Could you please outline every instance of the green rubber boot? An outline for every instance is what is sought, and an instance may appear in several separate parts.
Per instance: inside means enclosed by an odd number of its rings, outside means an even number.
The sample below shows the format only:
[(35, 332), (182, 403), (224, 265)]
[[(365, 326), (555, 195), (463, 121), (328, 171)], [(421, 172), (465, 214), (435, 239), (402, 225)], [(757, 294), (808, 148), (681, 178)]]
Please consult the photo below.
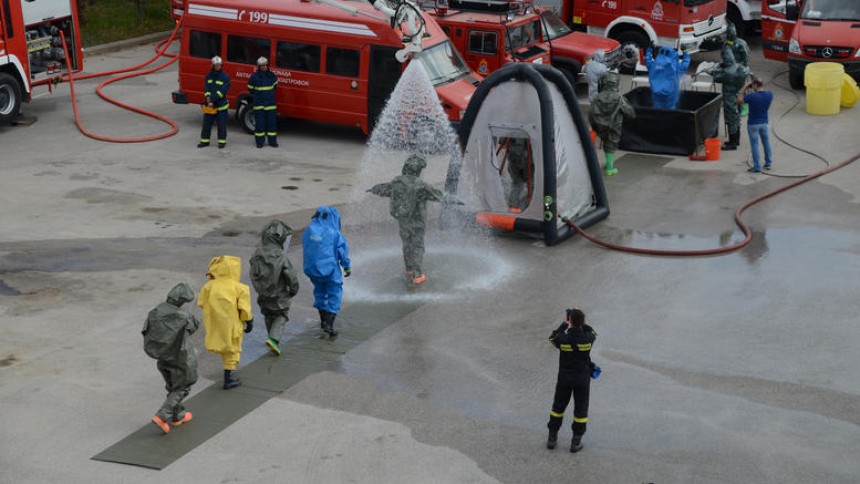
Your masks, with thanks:
[(605, 170), (605, 174), (608, 176), (612, 176), (618, 174), (618, 169), (614, 168), (613, 163), (614, 165), (614, 152), (605, 152), (606, 161)]

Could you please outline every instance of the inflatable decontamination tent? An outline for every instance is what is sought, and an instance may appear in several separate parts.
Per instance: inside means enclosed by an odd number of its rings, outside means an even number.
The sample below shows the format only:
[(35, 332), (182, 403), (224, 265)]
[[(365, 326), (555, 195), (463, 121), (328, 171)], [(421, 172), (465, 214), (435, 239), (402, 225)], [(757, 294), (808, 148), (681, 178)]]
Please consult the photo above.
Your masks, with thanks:
[(566, 224), (567, 219), (584, 229), (608, 216), (609, 210), (598, 159), (590, 138), (588, 125), (579, 109), (572, 87), (563, 75), (552, 67), (515, 62), (499, 69), (482, 82), (471, 99), (462, 121), (459, 132), (463, 153), (462, 159), (450, 165), (446, 189), (464, 201), (469, 210), (475, 211), (475, 222), (480, 225), (500, 229), (542, 234), (546, 245), (552, 245), (574, 234), (574, 230)]

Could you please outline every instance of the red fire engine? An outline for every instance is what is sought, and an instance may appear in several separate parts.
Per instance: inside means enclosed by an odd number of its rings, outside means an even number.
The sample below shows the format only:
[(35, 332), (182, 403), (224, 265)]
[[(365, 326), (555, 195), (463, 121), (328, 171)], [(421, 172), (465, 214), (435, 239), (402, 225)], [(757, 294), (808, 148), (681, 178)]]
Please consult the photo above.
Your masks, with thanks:
[(0, 124), (7, 124), (20, 114), (21, 103), (32, 100), (32, 90), (35, 86), (46, 85), (57, 81), (67, 73), (65, 52), (62, 47), (60, 32), (65, 36), (71, 58), (70, 62), (73, 72), (79, 72), (82, 68), (83, 55), (75, 0), (0, 0)]
[(571, 26), (577, 29), (583, 29), (592, 34), (603, 35), (616, 40), (623, 44), (633, 44), (642, 49), (652, 44), (667, 45), (692, 53), (699, 50), (703, 42), (717, 39), (725, 34), (726, 22), (727, 0), (562, 0), (562, 18), (569, 22)]
[(253, 132), (253, 118), (247, 102), (247, 80), (256, 68), (256, 60), (261, 56), (269, 57), (271, 70), (278, 76), (277, 101), (279, 114), (288, 117), (355, 126), (368, 133), (401, 75), (404, 66), (394, 57), (403, 58), (406, 51), (424, 67), (451, 121), (459, 121), (480, 78), (471, 71), (432, 17), (417, 10), (424, 27), (421, 35), (412, 36), (412, 45), (405, 48), (408, 26), (404, 27), (366, 1), (337, 1), (339, 5), (312, 3), (299, 0), (187, 0), (184, 5), (173, 4), (175, 15), (182, 15), (181, 5), (185, 7), (179, 64), (179, 91), (173, 93), (174, 102), (203, 104), (204, 77), (210, 68), (210, 60), (215, 54), (223, 58), (223, 69), (232, 79), (228, 98), (231, 107), (237, 108), (237, 118), (247, 131)]
[(431, 13), (469, 65), (480, 74), (485, 76), (508, 62), (550, 63), (563, 72), (570, 82), (574, 83), (582, 65), (598, 49), (604, 49), (610, 62), (619, 52), (617, 41), (579, 32), (573, 32), (555, 15), (547, 9), (536, 8), (529, 2), (514, 0), (432, 0), (421, 3), (425, 10)]
[(846, 73), (851, 75), (856, 79), (860, 79), (860, 2), (839, 0), (808, 0), (804, 1), (784, 0), (763, 0), (762, 5), (762, 44), (766, 58), (789, 63), (789, 80), (792, 88), (801, 90), (804, 86), (804, 74), (807, 63), (823, 61), (843, 63)]

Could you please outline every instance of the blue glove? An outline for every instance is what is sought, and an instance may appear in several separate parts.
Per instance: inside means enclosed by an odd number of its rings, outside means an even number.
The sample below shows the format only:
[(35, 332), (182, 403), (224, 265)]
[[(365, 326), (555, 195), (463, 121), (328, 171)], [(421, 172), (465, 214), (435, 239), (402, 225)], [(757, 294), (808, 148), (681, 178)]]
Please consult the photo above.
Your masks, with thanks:
[(594, 364), (593, 363), (593, 368), (591, 374), (591, 378), (596, 380), (600, 375), (601, 373), (601, 369), (598, 365)]

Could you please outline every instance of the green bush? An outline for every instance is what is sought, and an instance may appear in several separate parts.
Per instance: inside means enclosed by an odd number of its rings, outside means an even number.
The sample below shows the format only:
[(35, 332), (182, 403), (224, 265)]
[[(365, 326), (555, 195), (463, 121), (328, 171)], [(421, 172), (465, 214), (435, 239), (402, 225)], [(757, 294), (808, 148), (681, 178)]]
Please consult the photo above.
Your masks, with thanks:
[(174, 28), (174, 22), (171, 16), (169, 0), (80, 0), (78, 6), (83, 46), (87, 47), (140, 36), (156, 32), (168, 31)]

